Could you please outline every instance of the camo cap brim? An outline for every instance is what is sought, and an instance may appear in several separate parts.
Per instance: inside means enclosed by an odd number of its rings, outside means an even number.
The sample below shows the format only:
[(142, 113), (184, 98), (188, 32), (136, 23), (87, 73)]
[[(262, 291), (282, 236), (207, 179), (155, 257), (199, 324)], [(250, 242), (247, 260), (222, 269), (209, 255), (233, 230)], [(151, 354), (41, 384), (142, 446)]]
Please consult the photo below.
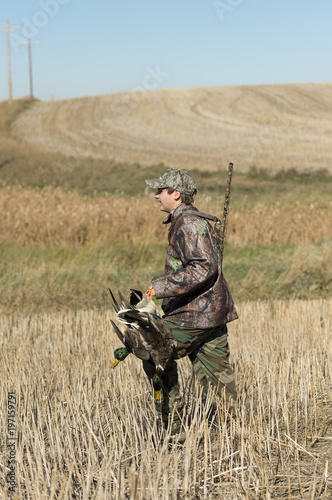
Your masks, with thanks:
[(150, 187), (156, 189), (170, 188), (179, 192), (185, 194), (192, 196), (197, 193), (197, 188), (194, 180), (192, 176), (184, 169), (169, 169), (162, 175), (156, 179), (149, 179), (145, 180), (146, 184)]

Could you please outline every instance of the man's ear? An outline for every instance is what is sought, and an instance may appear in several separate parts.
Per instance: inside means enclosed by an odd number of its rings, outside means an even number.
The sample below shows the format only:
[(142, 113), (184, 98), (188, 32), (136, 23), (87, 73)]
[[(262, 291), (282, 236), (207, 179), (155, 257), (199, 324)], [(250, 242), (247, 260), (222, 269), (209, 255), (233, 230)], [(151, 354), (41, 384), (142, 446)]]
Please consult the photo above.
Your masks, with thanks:
[(177, 202), (181, 197), (181, 193), (180, 192), (175, 190), (174, 193), (175, 196), (174, 197)]

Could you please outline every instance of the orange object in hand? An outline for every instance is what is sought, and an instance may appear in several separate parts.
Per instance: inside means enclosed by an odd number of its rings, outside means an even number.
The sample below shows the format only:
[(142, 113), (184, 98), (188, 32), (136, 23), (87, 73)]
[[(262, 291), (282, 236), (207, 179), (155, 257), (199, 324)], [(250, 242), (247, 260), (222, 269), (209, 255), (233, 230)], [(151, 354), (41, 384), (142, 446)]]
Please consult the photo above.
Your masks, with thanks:
[(155, 292), (152, 286), (144, 293), (146, 293), (150, 301), (152, 300), (152, 298), (155, 294)]

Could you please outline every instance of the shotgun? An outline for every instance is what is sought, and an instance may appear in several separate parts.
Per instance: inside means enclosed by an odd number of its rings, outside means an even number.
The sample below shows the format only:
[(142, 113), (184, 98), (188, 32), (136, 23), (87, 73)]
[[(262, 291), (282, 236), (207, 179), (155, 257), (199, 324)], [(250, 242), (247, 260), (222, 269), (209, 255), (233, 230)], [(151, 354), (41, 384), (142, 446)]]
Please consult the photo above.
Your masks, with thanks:
[(229, 205), (230, 203), (231, 184), (233, 169), (233, 163), (229, 163), (226, 189), (223, 213), (223, 217), (221, 223), (220, 221), (215, 224), (215, 231), (218, 242), (220, 247), (221, 252), (221, 256), (223, 259), (223, 254), (226, 236), (226, 232), (228, 220)]

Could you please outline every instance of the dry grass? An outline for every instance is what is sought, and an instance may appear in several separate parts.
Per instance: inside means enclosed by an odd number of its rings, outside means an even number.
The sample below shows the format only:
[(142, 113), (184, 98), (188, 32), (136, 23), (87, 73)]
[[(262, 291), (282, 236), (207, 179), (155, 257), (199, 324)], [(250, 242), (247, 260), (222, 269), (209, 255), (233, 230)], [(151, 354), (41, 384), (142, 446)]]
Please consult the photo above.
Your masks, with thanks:
[[(3, 238), (15, 240), (25, 244), (64, 245), (74, 247), (89, 243), (104, 242), (110, 240), (127, 242), (137, 244), (165, 241), (167, 229), (160, 223), (166, 214), (158, 214), (159, 207), (153, 197), (130, 198), (110, 196), (90, 198), (81, 197), (75, 193), (69, 193), (48, 187), (40, 191), (7, 187), (0, 191), (0, 233)], [(314, 204), (307, 206), (298, 205), (284, 209), (277, 204), (271, 206), (257, 205), (252, 209), (231, 210), (230, 215), (228, 241), (233, 245), (284, 243), (311, 244), (332, 236), (332, 203), (325, 209)], [(200, 210), (212, 213), (221, 217), (221, 203), (206, 197), (197, 202)]]
[(195, 384), (188, 389), (191, 372), (188, 360), (180, 361), (181, 381), (193, 419), (191, 426), (187, 426), (186, 442), (171, 441), (167, 433), (162, 442), (157, 436), (152, 391), (144, 376), (140, 361), (131, 356), (113, 372), (110, 368), (118, 341), (110, 326), (109, 319), (112, 314), (85, 311), (32, 316), (0, 316), (1, 361), (0, 365), (1, 395), (1, 488), (5, 487), (7, 451), (5, 444), (7, 424), (6, 405), (8, 391), (15, 391), (17, 398), (16, 422), (18, 430), (16, 449), (17, 498), (46, 499), (155, 499), (262, 498), (295, 498), (310, 499), (331, 497), (330, 465), (331, 461), (331, 333), (332, 301), (314, 301), (260, 302), (239, 304), (240, 320), (230, 325), (231, 358), (235, 368), (240, 404), (236, 421), (228, 425), (222, 418), (209, 426), (204, 416)]
[(120, 162), (148, 165), (163, 163), (172, 167), (194, 169), (215, 170), (233, 160), (239, 172), (246, 172), (252, 166), (267, 169), (271, 174), (283, 169), (295, 168), (300, 171), (315, 171), (324, 168), (331, 172), (332, 136), (331, 110), (332, 106), (332, 84), (314, 84), (263, 85), (162, 90), (150, 92), (133, 92), (61, 101), (38, 103), (19, 117), (13, 128), (18, 139), (22, 139), (42, 150), (60, 153), (68, 156), (110, 159)]

